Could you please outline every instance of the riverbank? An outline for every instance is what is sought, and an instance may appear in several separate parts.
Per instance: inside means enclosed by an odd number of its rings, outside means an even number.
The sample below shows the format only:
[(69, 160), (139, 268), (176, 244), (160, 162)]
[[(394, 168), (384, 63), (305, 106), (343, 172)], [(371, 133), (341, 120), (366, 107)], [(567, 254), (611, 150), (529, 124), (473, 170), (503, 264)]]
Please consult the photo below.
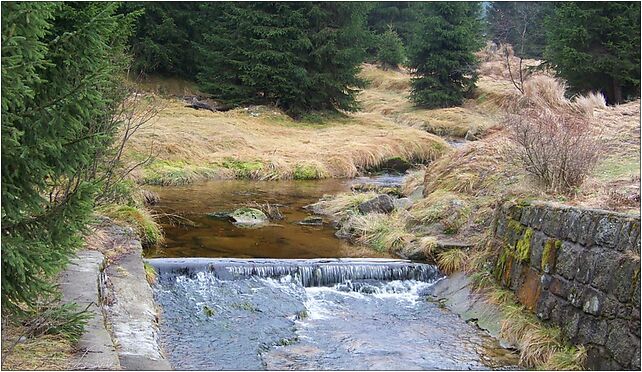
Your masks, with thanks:
[[(375, 169), (392, 158), (414, 163), (426, 164), (450, 151), (450, 146), (441, 138), (424, 130), (395, 122), (375, 110), (368, 109), (378, 98), (369, 96), (368, 92), (380, 89), (372, 85), (359, 96), (364, 110), (354, 113), (338, 113), (330, 115), (309, 116), (299, 121), (295, 121), (274, 107), (252, 106), (224, 112), (190, 109), (181, 98), (160, 98), (164, 107), (153, 124), (141, 129), (131, 140), (126, 149), (126, 157), (133, 163), (144, 160), (152, 152), (154, 159), (132, 175), (139, 183), (163, 185), (187, 184), (204, 180), (239, 178), (260, 180), (299, 179), (351, 178), (365, 171)], [(404, 74), (405, 81), (409, 81), (410, 75)]]

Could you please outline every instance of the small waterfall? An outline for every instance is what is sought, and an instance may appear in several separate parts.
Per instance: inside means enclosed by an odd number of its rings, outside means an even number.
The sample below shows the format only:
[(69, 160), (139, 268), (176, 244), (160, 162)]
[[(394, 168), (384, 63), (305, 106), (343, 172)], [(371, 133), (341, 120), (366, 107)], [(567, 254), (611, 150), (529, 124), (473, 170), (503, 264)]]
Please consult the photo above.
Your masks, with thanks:
[(305, 287), (327, 286), (345, 282), (351, 280), (375, 280), (382, 281), (405, 280), (414, 280), (428, 282), (439, 278), (441, 274), (435, 266), (403, 260), (381, 259), (215, 259), (193, 258), (171, 259), (160, 258), (146, 260), (158, 271), (160, 280), (171, 280), (177, 276), (195, 277), (197, 273), (204, 272), (222, 280), (233, 280), (244, 279), (254, 276), (265, 278), (278, 278), (289, 276), (293, 278)]

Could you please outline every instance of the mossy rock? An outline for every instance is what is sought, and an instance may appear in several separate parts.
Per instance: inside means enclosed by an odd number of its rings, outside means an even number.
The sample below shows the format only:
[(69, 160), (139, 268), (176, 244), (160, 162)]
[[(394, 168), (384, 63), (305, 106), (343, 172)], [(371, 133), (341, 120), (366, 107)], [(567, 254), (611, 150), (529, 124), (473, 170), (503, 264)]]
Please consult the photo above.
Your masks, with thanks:
[(543, 272), (550, 273), (553, 271), (555, 265), (557, 253), (561, 248), (562, 242), (559, 240), (549, 239), (545, 244), (543, 250), (541, 262), (541, 268)]
[(266, 214), (260, 210), (254, 208), (250, 208), (244, 207), (236, 210), (229, 214), (230, 221), (236, 225), (243, 226), (255, 226), (264, 224), (268, 222), (269, 220)]
[(533, 228), (527, 228), (522, 238), (517, 241), (516, 248), (516, 258), (523, 262), (528, 262), (530, 258), (531, 244), (531, 240), (533, 236)]

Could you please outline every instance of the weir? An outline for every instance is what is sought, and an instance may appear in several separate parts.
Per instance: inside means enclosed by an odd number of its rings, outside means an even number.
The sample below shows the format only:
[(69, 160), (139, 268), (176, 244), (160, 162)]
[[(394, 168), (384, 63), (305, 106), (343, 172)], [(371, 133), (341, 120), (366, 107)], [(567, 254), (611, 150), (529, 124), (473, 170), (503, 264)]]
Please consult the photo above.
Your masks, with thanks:
[(380, 259), (223, 259), (189, 258), (174, 259), (164, 258), (146, 260), (157, 270), (161, 282), (173, 279), (177, 276), (185, 276), (194, 278), (199, 273), (209, 274), (220, 280), (240, 280), (255, 276), (263, 278), (278, 278), (290, 276), (304, 287), (330, 286), (352, 280), (374, 280), (378, 281), (411, 280), (429, 282), (440, 278), (441, 274), (434, 265), (417, 263), (406, 260)]

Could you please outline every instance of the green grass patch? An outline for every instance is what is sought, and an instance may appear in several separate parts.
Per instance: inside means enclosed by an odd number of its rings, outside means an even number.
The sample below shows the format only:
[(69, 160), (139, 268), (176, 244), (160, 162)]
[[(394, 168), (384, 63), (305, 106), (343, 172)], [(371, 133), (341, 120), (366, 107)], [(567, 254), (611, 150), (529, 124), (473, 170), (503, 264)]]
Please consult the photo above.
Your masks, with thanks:
[(640, 158), (628, 158), (616, 157), (614, 158), (606, 158), (598, 163), (593, 173), (597, 178), (603, 181), (610, 181), (628, 177), (640, 176)]
[(258, 178), (258, 173), (262, 170), (264, 166), (262, 162), (258, 161), (242, 161), (234, 159), (227, 159), (221, 163), (221, 167), (233, 170), (235, 173), (236, 178), (247, 179), (254, 179)]
[(152, 265), (147, 262), (144, 262), (144, 269), (147, 282), (151, 285), (155, 283), (156, 283), (157, 277), (158, 274), (156, 270)]
[(297, 165), (294, 170), (293, 175), (293, 179), (298, 180), (314, 180), (324, 178), (325, 175), (323, 171), (312, 165), (304, 164), (306, 165)]
[(142, 182), (143, 184), (169, 186), (185, 185), (197, 181), (217, 178), (220, 174), (220, 167), (216, 165), (206, 166), (197, 166), (181, 161), (177, 161), (157, 160), (145, 167)]
[(111, 204), (97, 208), (98, 212), (117, 221), (123, 222), (131, 226), (138, 234), (144, 247), (151, 247), (156, 245), (163, 241), (163, 234), (160, 225), (156, 222), (151, 214), (145, 208), (126, 205)]

